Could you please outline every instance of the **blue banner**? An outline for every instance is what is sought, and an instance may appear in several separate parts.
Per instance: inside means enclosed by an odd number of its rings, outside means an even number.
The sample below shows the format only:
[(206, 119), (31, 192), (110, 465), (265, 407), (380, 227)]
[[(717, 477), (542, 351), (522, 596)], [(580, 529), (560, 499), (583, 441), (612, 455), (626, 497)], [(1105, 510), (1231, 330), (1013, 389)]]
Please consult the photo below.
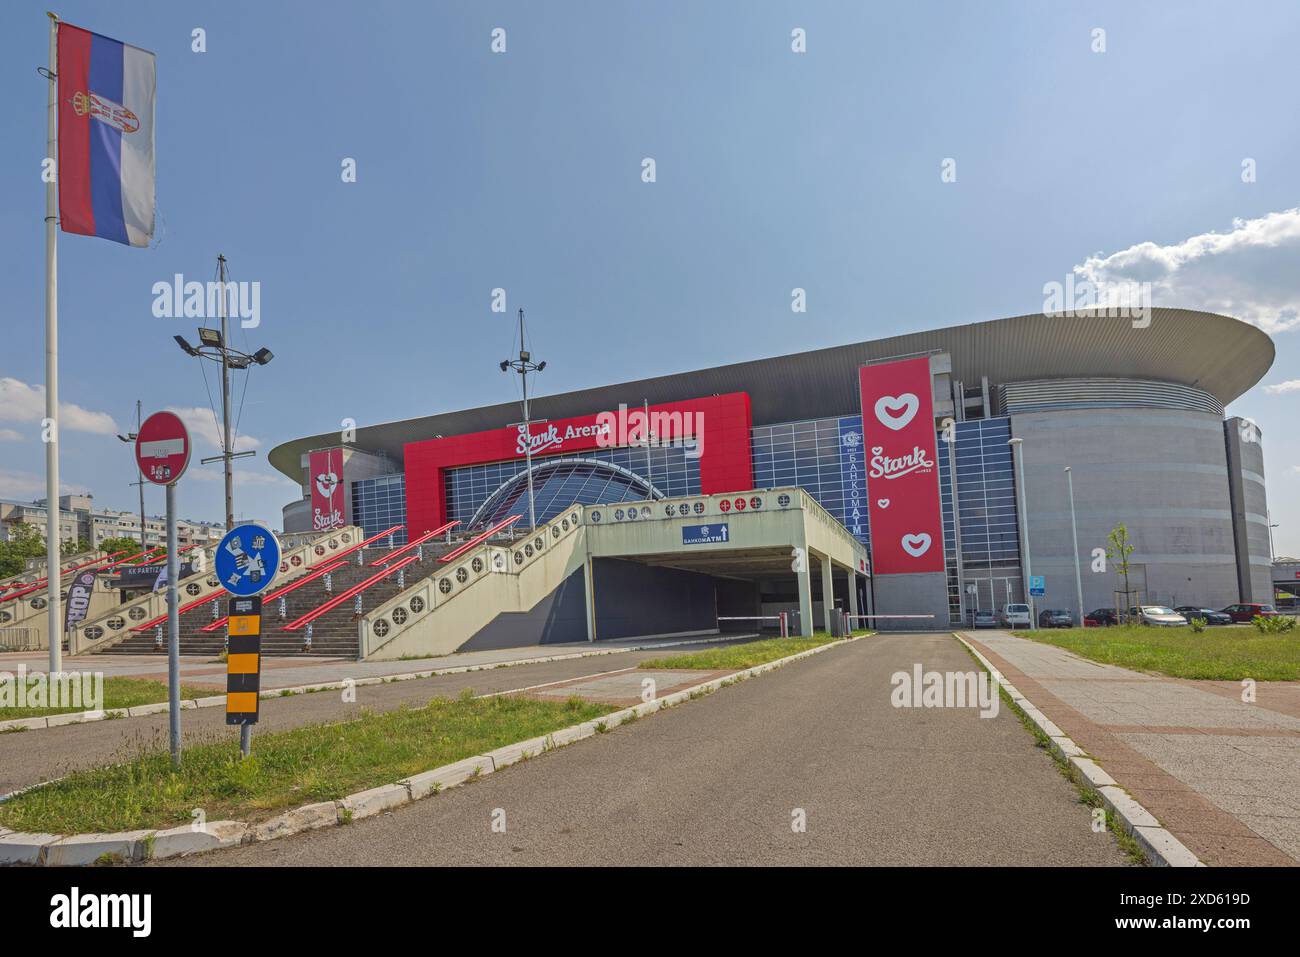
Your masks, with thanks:
[(841, 480), (843, 489), (842, 522), (854, 537), (865, 545), (869, 543), (868, 511), (863, 434), (860, 416), (849, 416), (839, 419), (839, 445)]

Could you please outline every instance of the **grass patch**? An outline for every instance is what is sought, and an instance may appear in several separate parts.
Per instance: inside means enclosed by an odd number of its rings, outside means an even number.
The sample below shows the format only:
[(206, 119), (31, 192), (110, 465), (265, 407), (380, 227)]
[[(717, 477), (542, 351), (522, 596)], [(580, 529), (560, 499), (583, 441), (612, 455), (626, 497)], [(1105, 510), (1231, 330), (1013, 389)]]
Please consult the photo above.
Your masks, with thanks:
[[(165, 682), (127, 677), (105, 677), (103, 684), (103, 710), (121, 710), (132, 707), (168, 701), (168, 687)], [(58, 708), (12, 707), (0, 707), (0, 721), (18, 718), (39, 717), (90, 710), (87, 706)], [(181, 686), (181, 699), (195, 699), (221, 693), (212, 690)]]
[(813, 638), (776, 638), (756, 641), (716, 648), (712, 648), (644, 661), (639, 664), (640, 669), (671, 669), (736, 670), (745, 669), (827, 644), (837, 640), (821, 633)]
[(1253, 628), (1218, 626), (1196, 633), (1190, 627), (1163, 628), (1135, 625), (1124, 625), (1105, 628), (1039, 630), (1020, 633), (1037, 641), (1057, 646), (1092, 660), (1140, 671), (1153, 672), (1178, 678), (1232, 680), (1300, 680), (1300, 633), (1264, 634)]
[(228, 819), (259, 821), (296, 806), (339, 798), (497, 748), (602, 716), (615, 708), (576, 699), (556, 703), (516, 697), (473, 698), (464, 694), (459, 699), (435, 698), (425, 706), (364, 715), (352, 720), (254, 736), (252, 757), (241, 761), (237, 734), (186, 748), (182, 769), (173, 772), (164, 741), (118, 765), (80, 771), (0, 803), (0, 825), (19, 831), (70, 833), (171, 827), (190, 822), (193, 808), (202, 808), (209, 820)]

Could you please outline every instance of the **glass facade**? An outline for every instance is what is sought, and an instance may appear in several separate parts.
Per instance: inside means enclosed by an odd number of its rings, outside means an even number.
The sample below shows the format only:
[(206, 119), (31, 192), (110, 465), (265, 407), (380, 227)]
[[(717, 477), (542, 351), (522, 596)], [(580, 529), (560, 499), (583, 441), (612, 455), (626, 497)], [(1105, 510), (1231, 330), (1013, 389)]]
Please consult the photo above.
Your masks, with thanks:
[[(599, 464), (606, 463), (632, 473), (667, 497), (700, 494), (699, 459), (682, 446), (666, 446), (658, 448), (619, 448), (597, 449), (564, 458), (571, 463), (576, 458), (588, 463), (585, 467), (541, 475), (539, 470), (548, 463), (545, 457), (534, 460), (534, 491), (538, 524), (544, 523), (572, 503), (603, 504), (650, 497), (642, 491), (632, 494), (626, 477), (616, 478), (618, 469), (600, 469)], [(525, 470), (523, 457), (516, 460), (449, 469), (445, 475), (446, 513), (449, 519), (468, 525), (485, 501), (504, 484)], [(519, 502), (518, 494), (523, 494), (522, 507), (527, 510), (526, 483), (520, 482), (517, 490), (512, 488), (510, 504)], [(550, 497), (543, 508), (543, 478)], [(562, 502), (564, 495), (579, 496)], [(501, 517), (514, 513), (507, 508)]]
[(1020, 561), (1015, 483), (1011, 448), (1006, 444), (1011, 437), (1009, 418), (1002, 417), (957, 423), (952, 451), (956, 464), (959, 527), (954, 528), (946, 456), (940, 455), (944, 497), (945, 538), (949, 545), (949, 603), (953, 622), (960, 622), (955, 562), (956, 550), (952, 532), (958, 532), (961, 544), (961, 575), (968, 593), (965, 604), (967, 620), (975, 608), (995, 609), (1006, 603), (1024, 600)]
[[(352, 524), (362, 527), (367, 538), (399, 524), (405, 526), (406, 514), (405, 477), (402, 472), (390, 475), (356, 481), (352, 485)], [(404, 527), (393, 536), (395, 544), (404, 544), (408, 541)]]
[[(539, 459), (533, 470), (534, 506), (537, 524), (543, 524), (565, 511), (572, 504), (609, 504), (627, 501), (641, 501), (659, 496), (636, 474), (608, 463), (583, 457), (563, 457), (558, 459)], [(488, 498), (468, 526), (473, 531), (485, 530), (513, 515), (528, 516), (528, 485), (526, 473), (520, 472)]]
[[(962, 622), (962, 613), (1023, 600), (1009, 420), (994, 418), (956, 423), (950, 443), (940, 436), (938, 460), (951, 622)], [(754, 427), (750, 433), (754, 488), (803, 487), (865, 546), (870, 544), (864, 450), (860, 414)], [(700, 495), (699, 460), (682, 447), (597, 449), (577, 455), (535, 460), (534, 479), (537, 521), (546, 522), (572, 504), (609, 504), (652, 497), (648, 487), (667, 497)], [(449, 469), (445, 475), (446, 515), (467, 528), (490, 497), (497, 495), (479, 521), (480, 527), (527, 509), (526, 482), (520, 480), (526, 463), (521, 459)], [(353, 483), (353, 521), (371, 535), (405, 521), (405, 478), (399, 473)], [(953, 466), (959, 510), (953, 507)], [(404, 530), (396, 540), (406, 542)]]
[(870, 541), (865, 504), (865, 477), (860, 415), (754, 427), (751, 431), (753, 481), (756, 488), (768, 489), (786, 486), (801, 486), (866, 545)]
[[(997, 418), (956, 423), (952, 443), (939, 440), (939, 473), (951, 620), (955, 623), (962, 621), (957, 554), (958, 524), (960, 520), (961, 570), (966, 586), (976, 583), (978, 607), (987, 608), (1020, 599), (1019, 546), (1011, 455), (1009, 418)], [(860, 415), (756, 427), (752, 431), (754, 482), (759, 489), (793, 485), (804, 488), (866, 546), (870, 542), (864, 453)], [(955, 463), (960, 514), (954, 516), (952, 470)], [(1007, 584), (1012, 585), (1012, 597), (1007, 598)], [(967, 602), (968, 611), (977, 605)]]

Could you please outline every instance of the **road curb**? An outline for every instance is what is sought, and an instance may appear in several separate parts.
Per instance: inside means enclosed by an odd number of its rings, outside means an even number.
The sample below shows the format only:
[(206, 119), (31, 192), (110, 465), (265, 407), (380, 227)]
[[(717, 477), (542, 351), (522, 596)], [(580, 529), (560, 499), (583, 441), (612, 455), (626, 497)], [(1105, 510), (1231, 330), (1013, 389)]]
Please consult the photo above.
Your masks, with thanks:
[[(215, 822), (210, 826), (220, 834), (197, 829), (192, 839), (184, 836), (192, 827), (76, 835), (32, 834), (0, 831), (0, 865), (18, 863), (41, 866), (94, 864), (102, 858), (112, 864), (164, 859), (255, 843), (263, 843), (311, 830), (344, 825), (417, 801), (538, 755), (607, 732), (623, 724), (823, 652), (861, 640), (865, 635), (842, 639), (737, 672), (535, 738), (505, 746), (387, 784), (370, 788), (335, 800), (296, 807), (258, 824), (235, 821)], [(477, 696), (484, 698), (516, 693), (509, 691)], [(61, 847), (83, 849), (76, 854), (57, 850)]]
[(1124, 829), (1143, 849), (1149, 860), (1159, 866), (1180, 867), (1202, 867), (1207, 866), (1168, 830), (1160, 826), (1158, 820), (1139, 802), (1130, 795), (1097, 763), (1028, 699), (1015, 688), (990, 661), (961, 634), (952, 633), (995, 679), (1035, 726), (1049, 738), (1051, 749), (1077, 770), (1096, 792), (1109, 811), (1119, 819)]
[[(260, 700), (333, 690), (481, 671), (663, 648), (737, 640), (749, 635), (739, 635), (731, 638), (721, 635), (661, 643), (542, 656), (499, 662), (358, 678), (264, 690), (259, 693)], [(0, 721), (0, 731), (34, 730), (129, 717), (140, 717), (170, 712), (169, 701), (126, 708), (68, 713)], [(181, 700), (181, 711), (226, 705), (224, 693), (197, 699)]]

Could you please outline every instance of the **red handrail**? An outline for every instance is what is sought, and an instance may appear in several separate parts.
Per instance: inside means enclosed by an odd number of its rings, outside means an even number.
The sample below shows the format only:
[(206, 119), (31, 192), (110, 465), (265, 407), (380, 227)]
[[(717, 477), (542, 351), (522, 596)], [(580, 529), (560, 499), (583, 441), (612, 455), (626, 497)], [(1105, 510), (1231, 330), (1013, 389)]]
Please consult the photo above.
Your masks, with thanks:
[[(289, 593), (313, 580), (338, 569), (348, 563), (338, 559), (334, 563), (295, 580), (284, 586), (264, 596), (264, 601), (270, 601)], [(228, 616), (224, 616), (199, 630), (205, 632), (213, 631), (224, 625)]]
[(164, 550), (164, 546), (156, 546), (156, 547), (139, 552), (102, 567), (100, 571), (108, 570), (130, 561)]
[[(223, 588), (203, 597), (182, 605), (178, 610), (178, 616), (203, 605), (227, 593)], [(166, 621), (169, 616), (165, 613), (131, 629), (133, 633), (143, 632)]]
[(417, 560), (416, 556), (408, 556), (389, 568), (384, 569), (312, 610), (285, 626), (281, 630), (288, 631), (298, 630), (348, 599), (365, 590), (382, 579)]
[(476, 546), (491, 536), (520, 520), (523, 515), (513, 515), (468, 541), (439, 559), (442, 564), (453, 560)]
[(444, 533), (460, 523), (456, 521), (452, 521), (436, 529), (427, 532), (405, 545), (370, 563), (370, 567), (384, 565), (406, 552), (419, 546), (433, 537)]
[[(0, 586), (0, 591), (10, 588), (24, 587), (25, 591), (14, 591), (0, 598), (0, 602), (25, 595), (44, 587), (48, 584), (48, 575), (32, 582), (22, 583), (6, 586)], [(124, 551), (119, 551), (103, 557), (65, 569), (60, 569), (59, 575), (61, 582), (62, 576), (82, 569), (98, 565), (124, 553)], [(121, 561), (125, 561), (148, 553), (141, 552)], [(121, 563), (117, 562), (98, 570), (105, 570)]]
[(315, 565), (308, 568), (315, 568), (327, 564), (335, 560), (343, 557), (365, 547), (371, 543), (379, 539), (392, 534), (404, 527), (400, 524), (391, 528), (331, 556), (324, 557)]
[[(149, 566), (161, 562), (166, 561), (167, 555), (163, 555), (141, 564), (145, 566)], [(184, 547), (178, 548), (177, 553), (178, 555), (200, 546), (196, 543)]]

